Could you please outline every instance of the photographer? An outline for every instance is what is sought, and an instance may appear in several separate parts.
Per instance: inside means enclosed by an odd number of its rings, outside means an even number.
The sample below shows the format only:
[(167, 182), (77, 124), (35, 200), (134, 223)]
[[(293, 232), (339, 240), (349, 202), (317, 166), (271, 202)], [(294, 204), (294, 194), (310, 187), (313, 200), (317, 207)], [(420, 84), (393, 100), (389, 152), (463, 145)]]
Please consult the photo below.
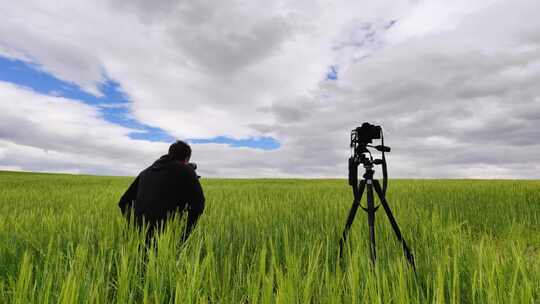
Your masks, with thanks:
[(141, 228), (145, 222), (148, 226), (147, 235), (147, 245), (150, 241), (156, 230), (162, 230), (168, 219), (176, 213), (187, 209), (188, 213), (187, 225), (182, 237), (183, 241), (187, 239), (204, 209), (205, 198), (195, 170), (195, 165), (189, 163), (191, 155), (191, 147), (183, 141), (177, 141), (170, 146), (168, 154), (164, 155), (140, 173), (120, 199), (119, 206), (124, 216), (128, 217), (133, 212), (136, 224)]

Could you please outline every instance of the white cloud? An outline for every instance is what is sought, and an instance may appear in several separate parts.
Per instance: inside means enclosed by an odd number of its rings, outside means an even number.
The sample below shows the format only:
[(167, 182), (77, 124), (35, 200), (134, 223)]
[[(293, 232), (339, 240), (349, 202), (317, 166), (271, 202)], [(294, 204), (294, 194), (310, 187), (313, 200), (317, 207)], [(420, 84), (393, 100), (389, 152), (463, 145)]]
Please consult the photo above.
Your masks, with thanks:
[[(119, 83), (132, 101), (132, 114), (140, 121), (161, 128), (180, 138), (211, 137), (221, 135), (238, 138), (250, 136), (275, 136), (283, 145), (276, 151), (231, 148), (223, 145), (193, 145), (203, 174), (215, 176), (345, 176), (349, 130), (364, 121), (380, 122), (387, 132), (388, 142), (394, 149), (389, 158), (392, 176), (442, 177), (539, 177), (539, 130), (540, 24), (535, 14), (540, 8), (537, 1), (419, 1), (336, 2), (210, 1), (97, 1), (89, 2), (57, 1), (6, 2), (0, 9), (0, 54), (38, 62), (44, 70), (96, 94), (104, 72)], [(166, 149), (166, 145), (133, 140), (128, 137), (128, 130), (103, 121), (94, 108), (60, 98), (39, 96), (24, 89), (2, 84), (0, 88), (0, 133), (4, 151), (0, 165), (43, 170), (79, 170), (75, 163), (60, 160), (82, 155), (86, 158), (80, 172), (115, 173), (134, 173)], [(328, 65), (340, 65), (337, 82), (324, 82)], [(26, 151), (30, 147), (58, 152), (58, 157)], [(389, 30), (384, 27), (392, 20), (398, 20)], [(17, 158), (15, 154), (28, 155), (28, 160)], [(43, 165), (28, 165), (39, 158)], [(126, 166), (116, 170), (117, 164), (124, 162)]]
[(138, 162), (149, 162), (164, 148), (165, 144), (158, 145), (142, 141), (131, 140), (127, 135), (130, 130), (104, 121), (95, 108), (76, 101), (63, 98), (41, 95), (23, 88), (4, 82), (0, 82), (0, 90), (2, 94), (0, 98), (0, 166), (16, 166), (25, 170), (48, 171), (81, 172), (123, 174), (133, 173), (140, 166)]

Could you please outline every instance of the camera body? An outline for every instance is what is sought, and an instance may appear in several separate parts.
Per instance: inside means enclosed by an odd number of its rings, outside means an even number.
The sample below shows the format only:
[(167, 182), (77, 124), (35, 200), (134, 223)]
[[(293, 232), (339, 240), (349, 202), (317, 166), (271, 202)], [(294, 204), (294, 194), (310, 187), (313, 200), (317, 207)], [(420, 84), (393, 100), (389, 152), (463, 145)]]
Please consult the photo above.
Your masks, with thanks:
[(353, 150), (354, 157), (357, 159), (363, 159), (363, 153), (369, 153), (367, 148), (368, 144), (372, 143), (373, 139), (381, 139), (382, 135), (382, 127), (365, 122), (361, 126), (356, 128), (351, 131), (351, 137), (350, 146)]
[[(382, 165), (384, 180), (386, 181), (386, 162), (384, 152), (390, 152), (391, 148), (384, 145), (384, 138), (382, 128), (381, 126), (371, 124), (365, 121), (361, 126), (356, 128), (351, 131), (351, 139), (350, 143), (351, 151), (351, 155), (349, 159), (349, 185), (358, 185), (358, 166), (363, 165), (366, 170), (364, 177), (372, 177), (374, 172), (373, 167), (376, 165)], [(372, 154), (368, 148), (372, 148), (382, 153), (382, 159), (374, 159)], [(374, 139), (381, 139), (381, 144), (375, 146), (371, 145)], [(386, 186), (386, 182), (382, 183)]]
[(373, 139), (381, 139), (382, 128), (379, 126), (373, 125), (369, 123), (365, 122), (360, 126), (352, 130), (351, 135), (351, 148), (356, 144), (365, 145), (371, 143)]
[[(349, 165), (352, 166), (360, 164), (368, 165), (377, 164), (381, 164), (384, 159), (384, 152), (390, 152), (390, 147), (384, 145), (382, 127), (365, 122), (361, 126), (356, 128), (351, 131), (351, 137), (350, 146), (352, 150), (351, 160)], [(367, 147), (376, 149), (378, 151), (383, 152), (383, 160), (373, 159)], [(373, 146), (371, 144), (374, 139), (381, 139), (381, 145)]]

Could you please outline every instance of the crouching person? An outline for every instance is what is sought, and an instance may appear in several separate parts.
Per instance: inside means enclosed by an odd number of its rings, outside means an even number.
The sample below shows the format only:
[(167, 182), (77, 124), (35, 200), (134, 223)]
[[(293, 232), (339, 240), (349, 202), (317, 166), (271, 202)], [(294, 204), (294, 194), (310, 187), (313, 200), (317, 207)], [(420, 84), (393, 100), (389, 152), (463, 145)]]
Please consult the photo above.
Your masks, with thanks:
[(145, 222), (148, 227), (146, 237), (147, 245), (149, 245), (155, 233), (164, 228), (168, 219), (176, 214), (187, 210), (188, 215), (186, 228), (182, 236), (182, 241), (186, 240), (195, 226), (204, 209), (205, 198), (194, 167), (189, 164), (191, 153), (191, 147), (183, 141), (177, 141), (170, 146), (168, 154), (162, 156), (150, 166), (142, 171), (136, 178), (121, 198), (119, 202), (119, 206), (124, 216), (128, 216), (133, 212), (136, 224), (141, 228)]

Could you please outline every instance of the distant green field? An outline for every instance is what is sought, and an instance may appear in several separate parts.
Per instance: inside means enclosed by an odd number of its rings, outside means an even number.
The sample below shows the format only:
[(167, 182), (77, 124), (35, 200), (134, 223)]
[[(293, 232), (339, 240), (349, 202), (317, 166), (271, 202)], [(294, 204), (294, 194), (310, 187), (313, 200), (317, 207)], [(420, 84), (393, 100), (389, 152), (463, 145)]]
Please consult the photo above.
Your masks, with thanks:
[(352, 198), (350, 188), (345, 180), (201, 179), (207, 199), (207, 207), (192, 237), (183, 245), (178, 242), (182, 223), (177, 221), (158, 239), (158, 249), (145, 254), (143, 236), (127, 225), (115, 204), (130, 182), (131, 178), (80, 176), (0, 172), (0, 303), (344, 303), (540, 303), (540, 181), (400, 180), (390, 180), (388, 199), (404, 235), (415, 255), (418, 270), (416, 277), (408, 266), (384, 213), (378, 211), (376, 219), (378, 260), (374, 269), (369, 264), (366, 215), (359, 212), (351, 231), (349, 252), (341, 261), (338, 256), (338, 241)]

